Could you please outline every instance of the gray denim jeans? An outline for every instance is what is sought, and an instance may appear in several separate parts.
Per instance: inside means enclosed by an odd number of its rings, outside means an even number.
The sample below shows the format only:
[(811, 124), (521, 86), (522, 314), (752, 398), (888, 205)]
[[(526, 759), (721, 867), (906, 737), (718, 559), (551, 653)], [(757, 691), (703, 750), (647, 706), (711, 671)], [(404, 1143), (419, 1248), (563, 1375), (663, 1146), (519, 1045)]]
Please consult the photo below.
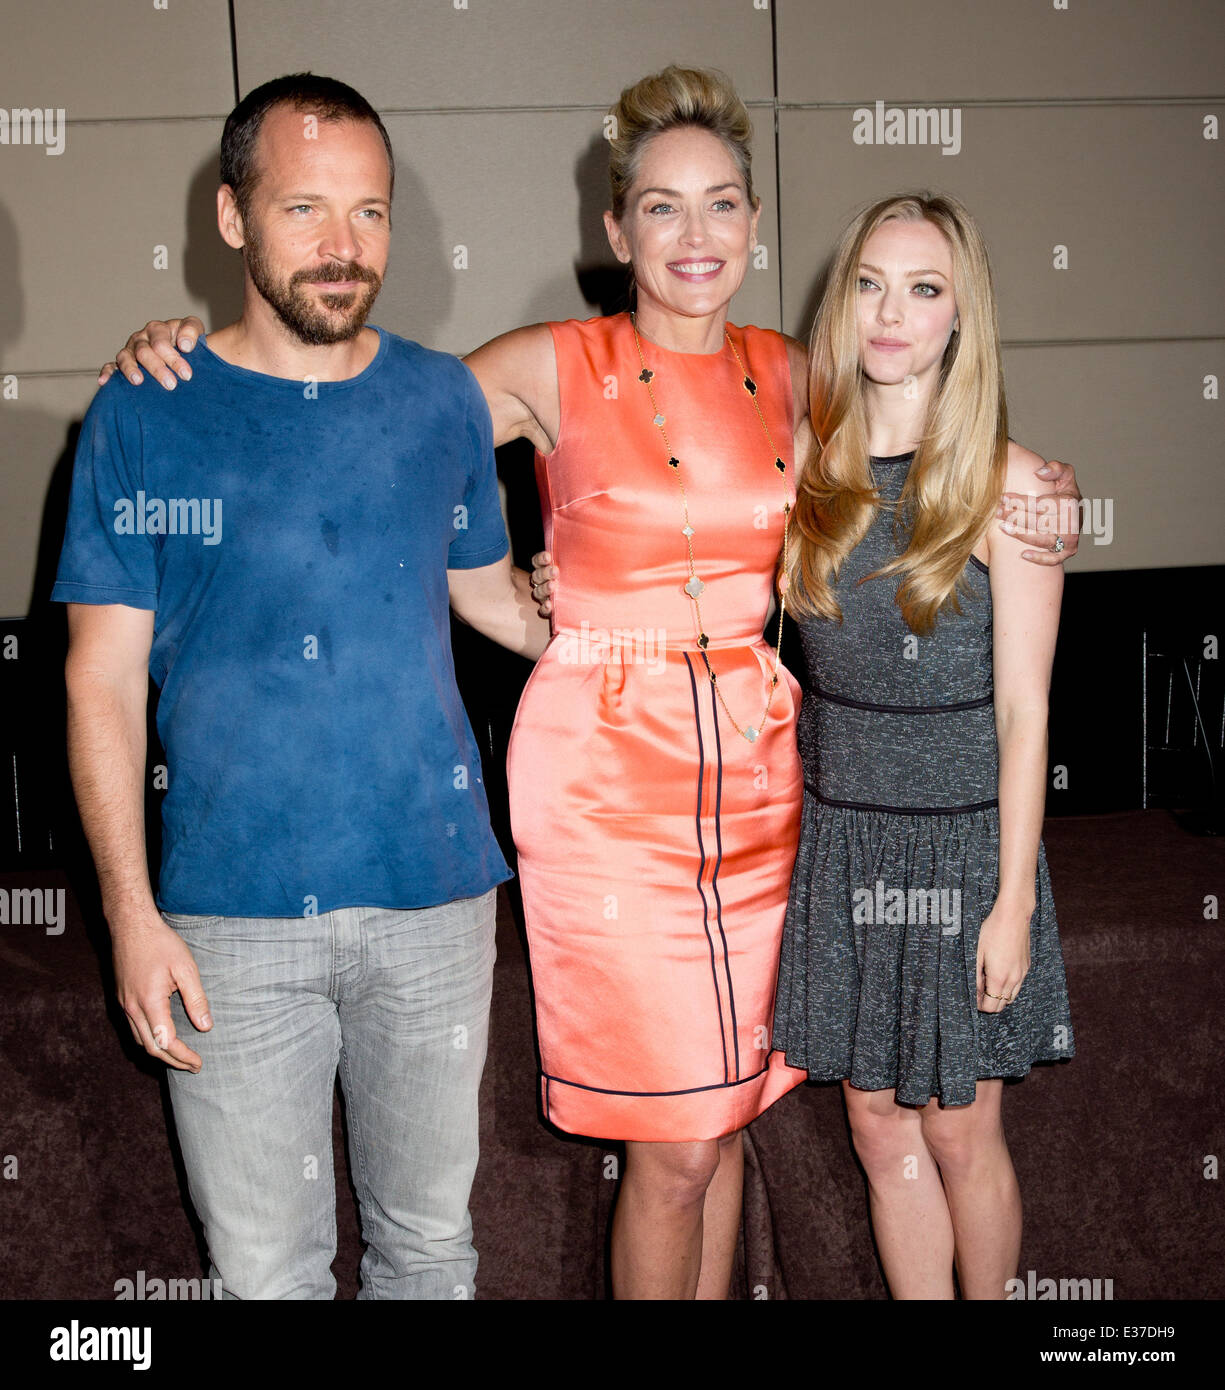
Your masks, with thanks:
[(332, 1299), (336, 1237), (332, 1134), (334, 1085), (339, 1070), (350, 1136), (350, 1171), (358, 1193), (364, 1242), (359, 1299), (471, 1299), (477, 1262), (467, 1204), (478, 1157), (478, 1090), (486, 1054), (493, 965), (496, 888), (482, 896), (418, 910), (348, 908), (300, 919), (163, 916), (193, 952), (213, 1018), (213, 1029), (200, 1034), (187, 1019), (177, 992), (171, 999), (175, 1028), (203, 1060), (199, 1074), (169, 1069), (170, 1093), (192, 1199), (206, 1232), (213, 1278), (221, 1280), (224, 1297), (247, 1299)]

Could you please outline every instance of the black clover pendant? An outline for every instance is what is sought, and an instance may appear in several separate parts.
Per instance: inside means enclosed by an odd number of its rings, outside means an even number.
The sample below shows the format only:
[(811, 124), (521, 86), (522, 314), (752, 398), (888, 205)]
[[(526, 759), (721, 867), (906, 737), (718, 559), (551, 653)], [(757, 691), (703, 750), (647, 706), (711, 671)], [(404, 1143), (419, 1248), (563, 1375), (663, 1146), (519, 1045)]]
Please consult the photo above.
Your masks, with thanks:
[(780, 472), (785, 474), (786, 466), (781, 457), (776, 457), (775, 462), (775, 466)]
[(755, 382), (750, 377), (746, 376), (743, 383), (746, 389), (752, 396), (756, 396), (757, 387)]
[(669, 457), (668, 461), (668, 465), (674, 469), (679, 469), (679, 460), (675, 457)]
[(650, 369), (644, 368), (639, 375), (638, 379), (645, 384), (649, 384), (653, 378), (654, 374)]

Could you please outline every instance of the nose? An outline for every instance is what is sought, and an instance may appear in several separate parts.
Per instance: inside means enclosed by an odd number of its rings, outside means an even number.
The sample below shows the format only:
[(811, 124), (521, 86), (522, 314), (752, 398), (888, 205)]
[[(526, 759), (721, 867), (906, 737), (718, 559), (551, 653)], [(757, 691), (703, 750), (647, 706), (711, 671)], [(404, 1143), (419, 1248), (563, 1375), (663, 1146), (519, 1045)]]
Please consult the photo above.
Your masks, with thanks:
[(686, 214), (680, 239), (686, 246), (702, 246), (707, 238), (704, 215), (699, 211)]
[(363, 248), (350, 219), (342, 215), (330, 219), (324, 228), (319, 250), (320, 256), (347, 262), (355, 261), (361, 256)]
[(877, 319), (882, 324), (896, 324), (902, 321), (902, 313), (901, 290), (885, 288), (879, 297)]

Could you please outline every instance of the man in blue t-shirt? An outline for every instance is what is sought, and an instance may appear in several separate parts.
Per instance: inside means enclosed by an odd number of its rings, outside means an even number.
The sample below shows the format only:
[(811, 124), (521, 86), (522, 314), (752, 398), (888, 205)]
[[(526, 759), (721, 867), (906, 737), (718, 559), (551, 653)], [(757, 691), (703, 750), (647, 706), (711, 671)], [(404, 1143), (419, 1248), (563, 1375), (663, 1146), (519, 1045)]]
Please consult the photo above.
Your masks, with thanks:
[[(506, 646), (536, 658), (549, 639), (522, 572), (512, 571), (496, 487), (489, 408), (469, 369), (457, 360), (365, 324), (387, 264), (394, 157), (378, 114), (349, 86), (303, 73), (258, 87), (228, 117), (223, 137), (218, 226), (245, 262), (243, 315), (196, 347), (192, 383), (175, 393), (114, 377), (98, 392), (83, 424), (54, 599), (69, 603), (69, 745), (74, 784), (112, 932), (118, 994), (139, 1043), (169, 1064), (175, 1120), (213, 1270), (229, 1297), (332, 1298), (335, 1231), (330, 1118), (337, 1067), (345, 1092), (364, 1239), (361, 1297), (471, 1297), (476, 1264), (467, 1205), (477, 1154), (477, 1090), (486, 1052), (496, 886), (510, 875), (491, 831), (477, 747), (455, 684), (447, 608)], [(167, 753), (163, 862), (155, 906), (142, 833), (147, 674), (161, 687), (157, 725)]]

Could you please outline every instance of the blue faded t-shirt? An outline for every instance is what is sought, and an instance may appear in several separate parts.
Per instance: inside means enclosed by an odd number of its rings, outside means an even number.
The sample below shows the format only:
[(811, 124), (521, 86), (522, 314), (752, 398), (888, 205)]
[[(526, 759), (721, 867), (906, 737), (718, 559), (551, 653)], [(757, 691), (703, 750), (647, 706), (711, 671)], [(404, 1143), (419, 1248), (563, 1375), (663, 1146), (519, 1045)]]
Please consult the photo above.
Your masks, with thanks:
[(170, 913), (293, 917), (347, 906), (422, 907), (478, 895), (511, 876), (491, 831), (477, 747), (456, 686), (450, 640), (447, 569), (491, 565), (508, 551), (497, 491), (489, 409), (465, 364), (379, 329), (378, 355), (352, 380), (311, 383), (253, 372), (227, 364), (200, 341), (191, 356), (193, 379), (167, 393), (149, 377), (137, 388), (117, 374), (98, 392), (85, 418), (76, 456), (67, 529), (53, 599), (155, 610), (150, 673), (161, 689), (157, 724), (168, 757), (159, 905)]

